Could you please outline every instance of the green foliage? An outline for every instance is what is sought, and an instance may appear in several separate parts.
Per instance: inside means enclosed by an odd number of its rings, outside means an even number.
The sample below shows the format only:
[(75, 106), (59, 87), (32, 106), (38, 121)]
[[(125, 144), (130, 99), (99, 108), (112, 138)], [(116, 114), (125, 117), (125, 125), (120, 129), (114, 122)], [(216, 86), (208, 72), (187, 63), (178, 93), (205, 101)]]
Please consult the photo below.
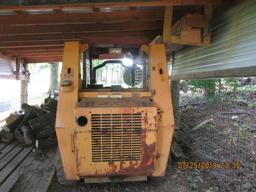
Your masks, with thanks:
[(204, 189), (203, 192), (219, 192), (220, 191), (218, 187), (216, 186), (212, 187), (208, 188), (210, 189)]
[(249, 103), (248, 106), (249, 109), (256, 109), (256, 100), (255, 102)]
[(194, 189), (198, 188), (197, 187), (197, 182), (198, 182), (196, 178), (192, 176), (188, 176), (187, 178), (191, 187)]
[(97, 59), (93, 59), (95, 60), (92, 60), (92, 66), (93, 68), (96, 67), (104, 62), (104, 60)]
[(235, 78), (226, 78), (228, 79), (224, 79), (224, 83), (234, 91), (236, 91), (237, 87), (238, 89), (239, 84), (237, 79)]
[(240, 128), (240, 129), (244, 129), (242, 130), (247, 129), (251, 129), (251, 127), (250, 123), (246, 122), (242, 124)]
[(195, 88), (200, 88), (204, 90), (205, 90), (205, 91), (208, 97), (209, 96), (213, 96), (215, 95), (216, 87), (216, 81), (218, 80), (214, 79), (209, 79), (205, 80), (190, 80), (189, 79), (188, 84), (194, 87)]
[(247, 85), (245, 86), (239, 87), (238, 86), (237, 91), (242, 92), (256, 92), (256, 85)]
[(241, 139), (246, 139), (248, 136), (248, 134), (251, 129), (251, 124), (248, 122), (242, 122), (242, 124), (238, 125), (240, 124), (237, 124), (238, 128), (238, 138)]
[(29, 64), (28, 66), (28, 70), (32, 73), (38, 73), (44, 70), (50, 70), (50, 64), (46, 63), (42, 63), (38, 64)]

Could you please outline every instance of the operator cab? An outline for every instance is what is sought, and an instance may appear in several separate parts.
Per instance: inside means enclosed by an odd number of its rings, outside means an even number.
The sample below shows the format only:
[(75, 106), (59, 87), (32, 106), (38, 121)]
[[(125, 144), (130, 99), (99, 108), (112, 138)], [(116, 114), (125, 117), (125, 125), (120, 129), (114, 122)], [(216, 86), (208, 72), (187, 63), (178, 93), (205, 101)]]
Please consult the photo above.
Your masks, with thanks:
[[(89, 62), (84, 61), (85, 67), (81, 67), (82, 73), (83, 74), (82, 79), (82, 92), (105, 91), (111, 92), (134, 91), (141, 91), (147, 89), (146, 84), (146, 70), (145, 66), (142, 61), (143, 60), (138, 59), (138, 55), (133, 55), (129, 54), (123, 55), (120, 53), (118, 56), (116, 53), (114, 57), (112, 54), (104, 54), (104, 58), (100, 55), (96, 58), (91, 58)], [(113, 50), (113, 48), (110, 49)]]

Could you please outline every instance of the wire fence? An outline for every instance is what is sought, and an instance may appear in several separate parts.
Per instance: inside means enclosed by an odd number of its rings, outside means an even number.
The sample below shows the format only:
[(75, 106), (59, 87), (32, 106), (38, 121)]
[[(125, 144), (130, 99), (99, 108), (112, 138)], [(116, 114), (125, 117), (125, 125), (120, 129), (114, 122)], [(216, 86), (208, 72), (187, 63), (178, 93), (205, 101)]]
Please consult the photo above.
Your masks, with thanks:
[(216, 192), (220, 191), (245, 192), (256, 192), (256, 101), (256, 84), (248, 84), (240, 87), (235, 91), (223, 91), (219, 93), (213, 98), (208, 98), (200, 93), (193, 93), (189, 97), (185, 95), (181, 98), (181, 127), (185, 135), (183, 149), (187, 156), (186, 162), (188, 162), (184, 168), (184, 173), (186, 177), (186, 182), (190, 191), (199, 191)]

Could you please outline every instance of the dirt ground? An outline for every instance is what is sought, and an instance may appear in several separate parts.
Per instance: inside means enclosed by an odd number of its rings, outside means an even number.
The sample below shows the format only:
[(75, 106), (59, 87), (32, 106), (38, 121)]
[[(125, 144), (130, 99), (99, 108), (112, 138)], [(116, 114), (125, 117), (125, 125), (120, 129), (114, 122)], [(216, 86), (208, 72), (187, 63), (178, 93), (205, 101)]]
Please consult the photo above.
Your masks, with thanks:
[[(251, 192), (256, 191), (256, 186), (255, 182), (256, 174), (256, 158), (254, 148), (256, 144), (256, 92), (233, 95), (228, 94), (211, 101), (206, 101), (197, 97), (188, 103), (181, 105), (181, 124), (180, 129), (176, 131), (175, 141), (181, 148), (184, 154), (182, 158), (174, 158), (171, 154), (165, 177), (161, 178), (150, 178), (145, 182), (119, 183), (97, 184), (82, 184), (74, 186), (63, 186), (59, 185), (55, 176), (49, 188), (48, 192), (74, 192), (76, 191), (83, 192), (87, 191), (92, 192), (100, 191), (109, 192), (127, 192), (131, 191), (148, 192), (168, 192), (172, 191), (177, 192), (189, 192), (193, 191), (197, 192), (242, 191)], [(177, 162), (239, 162), (241, 166), (238, 170), (230, 168), (226, 169), (204, 169), (196, 168), (183, 170), (177, 169)]]
[(182, 192), (188, 192), (187, 188), (184, 184), (184, 172), (182, 172), (178, 169), (177, 169), (175, 161), (171, 161), (171, 156), (170, 158), (166, 172), (166, 176), (161, 178), (148, 178), (148, 180), (143, 182), (136, 182), (116, 183), (94, 184), (85, 184), (83, 183), (72, 186), (64, 186), (59, 184), (57, 180), (57, 176), (55, 174), (50, 186), (48, 190), (50, 192), (106, 192), (152, 192), (161, 191), (166, 192), (171, 190), (169, 189), (173, 189), (173, 191)]

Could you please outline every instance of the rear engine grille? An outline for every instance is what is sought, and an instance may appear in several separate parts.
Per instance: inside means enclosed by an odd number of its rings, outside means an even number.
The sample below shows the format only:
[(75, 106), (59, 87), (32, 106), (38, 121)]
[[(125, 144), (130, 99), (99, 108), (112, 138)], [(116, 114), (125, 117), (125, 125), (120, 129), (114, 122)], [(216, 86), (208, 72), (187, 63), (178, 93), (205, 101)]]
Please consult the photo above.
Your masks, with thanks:
[(91, 114), (92, 132), (92, 162), (105, 162), (124, 161), (141, 160), (142, 131), (142, 116), (140, 112), (135, 114)]

